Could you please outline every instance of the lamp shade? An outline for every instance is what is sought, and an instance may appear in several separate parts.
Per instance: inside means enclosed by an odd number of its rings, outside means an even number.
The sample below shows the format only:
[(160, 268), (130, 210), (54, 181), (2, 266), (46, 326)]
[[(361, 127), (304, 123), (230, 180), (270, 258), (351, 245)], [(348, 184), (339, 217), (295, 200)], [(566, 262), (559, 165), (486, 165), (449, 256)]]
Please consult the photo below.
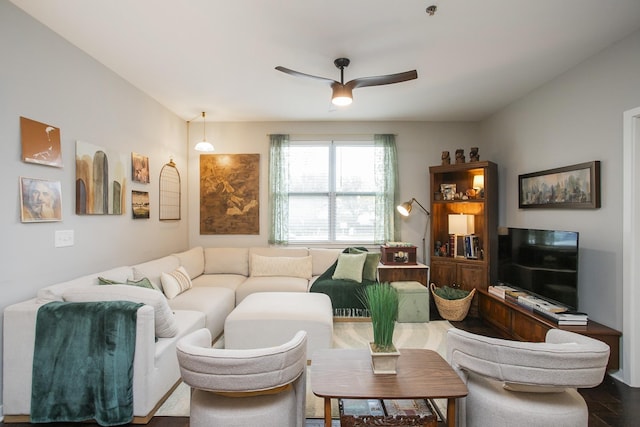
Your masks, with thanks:
[(352, 88), (339, 84), (335, 83), (332, 86), (333, 91), (332, 96), (332, 104), (339, 106), (346, 106), (351, 104), (353, 99), (352, 94)]
[(206, 137), (206, 127), (205, 116), (206, 116), (205, 112), (202, 112), (203, 126), (203, 139), (195, 145), (194, 149), (197, 151), (206, 152), (210, 152), (214, 151), (214, 146), (209, 142), (207, 142)]
[(412, 207), (412, 203), (410, 202), (405, 202), (397, 206), (397, 211), (403, 216), (407, 216), (411, 213)]
[(473, 181), (472, 188), (481, 190), (484, 189), (484, 175), (476, 175), (473, 177)]
[(448, 217), (448, 230), (449, 234), (460, 235), (468, 235), (474, 233), (474, 215), (460, 214), (449, 214)]

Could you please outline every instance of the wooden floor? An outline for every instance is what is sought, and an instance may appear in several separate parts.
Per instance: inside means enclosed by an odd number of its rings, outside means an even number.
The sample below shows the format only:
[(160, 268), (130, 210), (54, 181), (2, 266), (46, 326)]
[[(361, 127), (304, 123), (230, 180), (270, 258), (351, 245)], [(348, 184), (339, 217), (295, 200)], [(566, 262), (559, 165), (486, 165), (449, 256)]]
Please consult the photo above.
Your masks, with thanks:
[[(640, 425), (640, 388), (632, 388), (607, 375), (600, 386), (590, 389), (579, 389), (589, 408), (589, 427), (630, 427)], [(451, 322), (455, 327), (472, 332), (489, 336), (498, 336), (498, 332), (474, 319), (470, 319), (462, 322)], [(150, 427), (189, 427), (189, 417), (155, 417), (146, 425)], [(41, 426), (42, 424), (19, 423), (9, 424), (0, 422), (0, 426), (16, 427)], [(68, 426), (70, 423), (49, 423), (47, 427), (59, 427)], [(314, 419), (314, 422), (308, 422), (308, 427), (315, 427), (316, 423)], [(335, 420), (333, 425), (339, 427), (339, 423)], [(88, 422), (81, 425), (93, 425)], [(445, 424), (439, 423), (439, 427)]]

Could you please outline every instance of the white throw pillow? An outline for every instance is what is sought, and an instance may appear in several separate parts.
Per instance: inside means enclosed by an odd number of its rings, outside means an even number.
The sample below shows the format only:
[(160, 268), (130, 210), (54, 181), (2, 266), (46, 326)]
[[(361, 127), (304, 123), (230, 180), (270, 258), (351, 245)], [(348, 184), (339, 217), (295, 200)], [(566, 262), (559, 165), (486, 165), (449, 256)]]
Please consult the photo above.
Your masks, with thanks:
[(251, 276), (255, 277), (274, 276), (279, 276), (296, 277), (306, 279), (312, 278), (312, 256), (296, 257), (275, 257), (263, 256), (252, 254), (251, 263)]
[(64, 292), (63, 297), (64, 301), (77, 302), (112, 301), (124, 300), (149, 305), (154, 307), (155, 335), (160, 338), (166, 338), (175, 336), (178, 331), (178, 325), (164, 295), (156, 290), (127, 285), (116, 285), (105, 286), (85, 286), (68, 289)]
[(182, 266), (170, 273), (161, 273), (161, 280), (164, 294), (169, 299), (173, 298), (192, 287), (192, 282), (185, 268)]

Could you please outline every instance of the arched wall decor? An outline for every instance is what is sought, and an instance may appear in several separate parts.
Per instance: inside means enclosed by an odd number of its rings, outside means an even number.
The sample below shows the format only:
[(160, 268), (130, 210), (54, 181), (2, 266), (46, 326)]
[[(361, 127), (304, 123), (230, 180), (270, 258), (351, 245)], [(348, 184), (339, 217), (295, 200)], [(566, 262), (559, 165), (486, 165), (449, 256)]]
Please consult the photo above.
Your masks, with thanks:
[(159, 220), (181, 220), (181, 181), (179, 172), (175, 164), (171, 158), (170, 162), (164, 165), (160, 171), (159, 188)]

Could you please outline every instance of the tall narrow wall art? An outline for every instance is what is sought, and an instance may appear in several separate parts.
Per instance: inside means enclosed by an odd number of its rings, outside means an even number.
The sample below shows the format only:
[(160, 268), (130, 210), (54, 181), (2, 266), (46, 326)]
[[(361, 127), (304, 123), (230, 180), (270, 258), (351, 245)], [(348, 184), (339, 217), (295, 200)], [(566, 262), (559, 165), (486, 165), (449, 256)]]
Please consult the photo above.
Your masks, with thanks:
[(200, 155), (200, 234), (233, 235), (241, 234), (252, 235), (259, 235), (259, 170), (260, 154), (214, 154), (214, 155)]
[(120, 215), (125, 213), (125, 209), (127, 165), (127, 155), (82, 141), (76, 141), (76, 214), (83, 215)]

